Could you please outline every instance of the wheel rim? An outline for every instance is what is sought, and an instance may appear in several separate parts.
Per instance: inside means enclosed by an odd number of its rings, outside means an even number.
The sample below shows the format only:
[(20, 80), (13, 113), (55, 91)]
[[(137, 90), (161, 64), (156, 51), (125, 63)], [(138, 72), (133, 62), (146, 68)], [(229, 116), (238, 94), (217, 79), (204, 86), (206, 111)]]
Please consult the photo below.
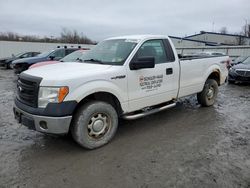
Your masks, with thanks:
[(98, 139), (102, 138), (108, 131), (109, 130), (111, 126), (111, 122), (109, 116), (103, 113), (98, 113), (94, 115), (90, 118), (90, 120), (88, 124), (88, 134), (91, 138)]
[(208, 90), (207, 95), (208, 100), (209, 100), (213, 99), (215, 91), (213, 87), (211, 85)]

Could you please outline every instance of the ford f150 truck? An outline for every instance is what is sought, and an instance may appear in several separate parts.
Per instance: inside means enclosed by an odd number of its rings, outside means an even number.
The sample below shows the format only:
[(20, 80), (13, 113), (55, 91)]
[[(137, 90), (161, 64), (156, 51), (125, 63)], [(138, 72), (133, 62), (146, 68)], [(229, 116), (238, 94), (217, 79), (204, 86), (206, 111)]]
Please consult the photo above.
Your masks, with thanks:
[(111, 38), (99, 43), (96, 47), (86, 53), (80, 58), (80, 62), (47, 65), (26, 71), (20, 74), (17, 85), (17, 94), (14, 106), (14, 113), (17, 120), (24, 125), (43, 133), (62, 134), (71, 133), (75, 141), (85, 148), (92, 149), (102, 146), (110, 141), (116, 133), (119, 118), (123, 118), (129, 120), (140, 118), (175, 106), (177, 99), (188, 95), (197, 94), (198, 102), (203, 106), (210, 106), (214, 104), (218, 91), (218, 87), (224, 83), (228, 74), (227, 65), (229, 58), (228, 56), (203, 57), (192, 57), (178, 59), (178, 55), (170, 39), (165, 36), (146, 36), (130, 36)]

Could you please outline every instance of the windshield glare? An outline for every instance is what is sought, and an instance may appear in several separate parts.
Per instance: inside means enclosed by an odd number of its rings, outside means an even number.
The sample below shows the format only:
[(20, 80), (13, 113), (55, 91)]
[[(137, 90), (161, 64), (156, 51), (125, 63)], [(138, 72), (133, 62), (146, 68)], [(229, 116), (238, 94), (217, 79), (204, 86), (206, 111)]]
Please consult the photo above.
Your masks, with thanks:
[(233, 61), (237, 63), (240, 62), (244, 61), (247, 57), (241, 56), (237, 58)]
[(44, 52), (36, 56), (39, 57), (45, 57), (49, 55), (50, 54), (56, 50), (51, 50), (53, 51)]
[(249, 57), (244, 61), (243, 60), (242, 64), (250, 64), (250, 57)]
[(60, 60), (62, 62), (72, 62), (77, 61), (77, 59), (83, 55), (84, 51), (82, 50), (78, 50), (76, 51), (71, 53)]
[(17, 53), (19, 54), (15, 54), (11, 55), (14, 57), (18, 57), (22, 55), (23, 54), (25, 53)]
[(97, 63), (115, 65), (123, 65), (129, 55), (137, 44), (136, 42), (132, 40), (120, 39), (113, 39), (111, 40), (106, 40), (102, 42), (101, 42), (95, 47), (91, 50), (85, 53), (84, 55), (79, 58), (82, 62), (86, 62)]

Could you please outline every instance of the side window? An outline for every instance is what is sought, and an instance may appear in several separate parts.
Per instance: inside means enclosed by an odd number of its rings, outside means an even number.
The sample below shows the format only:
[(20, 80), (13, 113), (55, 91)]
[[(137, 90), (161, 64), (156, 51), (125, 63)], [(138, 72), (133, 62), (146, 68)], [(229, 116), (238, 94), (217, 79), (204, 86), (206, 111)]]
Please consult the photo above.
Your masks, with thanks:
[(32, 57), (32, 52), (30, 52), (28, 53), (27, 54), (28, 57)]
[(53, 56), (57, 59), (62, 58), (64, 57), (65, 51), (64, 49), (59, 49), (61, 50), (57, 50), (50, 55)]
[(67, 55), (75, 51), (75, 49), (67, 49), (66, 51), (66, 55)]
[(172, 48), (168, 40), (166, 39), (164, 40), (165, 50), (167, 54), (167, 61), (170, 62), (174, 62), (175, 60), (175, 56)]
[(138, 57), (136, 58), (145, 57), (153, 57), (155, 58), (155, 62), (156, 64), (165, 63), (167, 62), (167, 59), (164, 44), (162, 40), (151, 40), (147, 41), (141, 46), (136, 55)]
[(39, 52), (34, 52), (33, 51), (32, 56), (36, 56), (40, 54)]
[(22, 55), (21, 58), (25, 58), (30, 57), (29, 54), (30, 53), (26, 53)]

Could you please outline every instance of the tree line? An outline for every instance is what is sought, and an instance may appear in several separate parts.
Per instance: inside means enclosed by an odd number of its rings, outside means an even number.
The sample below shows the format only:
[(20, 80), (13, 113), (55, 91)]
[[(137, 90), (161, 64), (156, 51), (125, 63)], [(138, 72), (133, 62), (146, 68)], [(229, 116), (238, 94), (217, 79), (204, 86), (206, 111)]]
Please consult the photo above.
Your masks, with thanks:
[[(239, 35), (247, 37), (250, 37), (250, 24), (246, 23), (243, 27), (242, 25), (242, 28), (240, 32), (233, 33), (236, 35)], [(225, 27), (223, 27), (220, 29), (220, 33), (225, 34), (229, 34), (227, 27), (223, 26)]]
[[(246, 42), (246, 38), (244, 37), (250, 37), (250, 24), (246, 23), (243, 27), (242, 25), (242, 28), (240, 32), (233, 33), (235, 35), (237, 35), (236, 37), (236, 41), (237, 45), (245, 45)], [(228, 32), (228, 31), (227, 27), (223, 27), (220, 29), (220, 33), (225, 34), (233, 34)]]
[(49, 43), (47, 42), (54, 43), (62, 43), (81, 44), (96, 44), (96, 41), (94, 41), (89, 38), (82, 33), (79, 33), (79, 32), (75, 30), (71, 30), (66, 28), (63, 28), (61, 32), (59, 37), (53, 37), (55, 36), (46, 37), (48, 36), (43, 37), (32, 35), (21, 35), (17, 33), (11, 32), (0, 32), (0, 40), (7, 41), (15, 41), (34, 42), (44, 42)]

